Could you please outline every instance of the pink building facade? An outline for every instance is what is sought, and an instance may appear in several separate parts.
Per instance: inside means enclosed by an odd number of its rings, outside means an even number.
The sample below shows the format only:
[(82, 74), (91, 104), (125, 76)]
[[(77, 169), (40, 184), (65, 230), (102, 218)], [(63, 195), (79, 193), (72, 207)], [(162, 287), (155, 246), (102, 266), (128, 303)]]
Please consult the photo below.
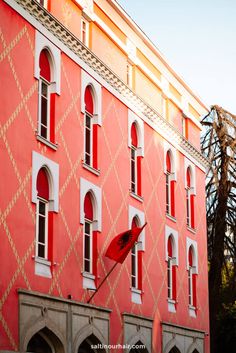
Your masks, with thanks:
[[(153, 104), (138, 85), (142, 65), (128, 54), (125, 79), (120, 73), (119, 56), (113, 68), (99, 53), (96, 34), (104, 23), (103, 34), (121, 47), (118, 30), (132, 37), (134, 23), (122, 13), (122, 9), (113, 1), (103, 2), (64, 1), (60, 5), (55, 1), (42, 3), (32, 0), (5, 0), (0, 3), (0, 85), (1, 89), (0, 144), (1, 172), (0, 195), (0, 234), (2, 240), (0, 250), (2, 274), (0, 281), (0, 352), (89, 352), (209, 353), (208, 293), (205, 197), (205, 172), (207, 162), (200, 153), (200, 116), (207, 110), (203, 104), (165, 63), (160, 69), (162, 88), (155, 84), (158, 99), (161, 90), (160, 111), (154, 97)], [(116, 267), (89, 305), (88, 300), (115, 262), (103, 256), (113, 237), (135, 225), (142, 226), (146, 221), (146, 226), (124, 263)], [(142, 72), (148, 83), (154, 85), (148, 70), (150, 64), (146, 63), (147, 70)], [(126, 20), (127, 34), (121, 26)], [(76, 18), (81, 32), (76, 33)], [(120, 19), (121, 25), (114, 21), (117, 15)], [(136, 46), (136, 59), (141, 56)], [(101, 35), (101, 47), (106, 45)], [(178, 104), (178, 92), (182, 96)]]

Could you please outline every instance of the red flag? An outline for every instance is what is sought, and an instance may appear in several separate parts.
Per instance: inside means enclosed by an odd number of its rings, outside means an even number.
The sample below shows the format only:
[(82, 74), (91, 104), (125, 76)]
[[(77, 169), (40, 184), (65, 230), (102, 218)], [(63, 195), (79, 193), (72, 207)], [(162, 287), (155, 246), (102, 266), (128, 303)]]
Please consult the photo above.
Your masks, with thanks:
[(122, 263), (123, 263), (129, 252), (132, 248), (137, 240), (144, 227), (145, 227), (147, 223), (145, 223), (144, 226), (140, 227), (134, 227), (131, 229), (116, 236), (111, 242), (105, 254), (105, 256), (117, 262)]

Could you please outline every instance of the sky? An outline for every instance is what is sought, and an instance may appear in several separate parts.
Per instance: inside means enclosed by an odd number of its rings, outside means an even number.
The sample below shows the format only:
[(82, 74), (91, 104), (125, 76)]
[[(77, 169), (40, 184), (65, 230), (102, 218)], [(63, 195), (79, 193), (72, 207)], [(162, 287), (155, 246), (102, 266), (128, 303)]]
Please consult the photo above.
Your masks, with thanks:
[(215, 104), (220, 106), (232, 113), (236, 115), (236, 0), (147, 0), (143, 1), (139, 0), (118, 0), (118, 2), (155, 45), (164, 56), (167, 61), (179, 76), (183, 78), (190, 87), (202, 100), (209, 107)]

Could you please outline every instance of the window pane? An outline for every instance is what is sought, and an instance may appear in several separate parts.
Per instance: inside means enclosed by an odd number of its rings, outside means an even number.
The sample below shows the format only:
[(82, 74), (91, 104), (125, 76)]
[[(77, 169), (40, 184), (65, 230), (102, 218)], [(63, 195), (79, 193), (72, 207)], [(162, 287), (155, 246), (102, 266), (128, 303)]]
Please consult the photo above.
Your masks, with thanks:
[(47, 128), (41, 125), (41, 135), (42, 137), (47, 138)]
[(166, 178), (166, 212), (169, 214), (170, 209), (169, 204), (169, 200), (170, 202), (169, 197), (169, 176), (167, 173)]
[(85, 236), (85, 259), (90, 259), (90, 236), (86, 235)]
[(39, 226), (38, 241), (41, 243), (45, 243), (45, 218), (41, 216), (39, 216)]
[(45, 213), (46, 207), (44, 202), (39, 202), (39, 214), (41, 215), (45, 215)]
[(47, 105), (48, 103), (46, 98), (42, 97), (41, 98), (41, 123), (46, 126), (47, 126)]
[(90, 234), (90, 225), (91, 227), (90, 223), (86, 222), (85, 223), (85, 232), (86, 234)]
[(44, 258), (45, 258), (45, 246), (42, 244), (38, 244), (38, 256)]
[(86, 129), (86, 137), (85, 135), (86, 143), (86, 153), (90, 154), (91, 150), (90, 152), (90, 130)]
[(86, 127), (90, 129), (91, 127), (91, 118), (87, 113), (86, 115)]
[(43, 82), (42, 83), (42, 95), (46, 97), (47, 97), (48, 93), (48, 85)]
[(86, 272), (90, 272), (90, 260), (85, 259), (84, 264), (84, 269)]

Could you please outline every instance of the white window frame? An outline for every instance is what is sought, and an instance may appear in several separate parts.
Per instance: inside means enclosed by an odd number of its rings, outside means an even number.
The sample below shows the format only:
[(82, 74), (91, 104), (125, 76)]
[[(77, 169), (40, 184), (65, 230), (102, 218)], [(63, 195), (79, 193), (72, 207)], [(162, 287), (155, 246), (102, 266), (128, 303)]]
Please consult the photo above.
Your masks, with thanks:
[[(93, 167), (93, 115), (86, 111), (85, 110), (84, 119), (84, 163), (89, 166), (92, 167)], [(91, 131), (90, 132), (89, 136), (90, 140), (89, 141), (90, 149), (90, 153), (89, 155), (86, 151), (86, 141), (87, 143), (86, 134), (87, 130)], [(87, 117), (89, 118), (90, 124), (90, 129), (87, 128)], [(89, 163), (87, 163), (86, 159), (87, 155), (89, 158)]]
[(81, 17), (81, 42), (88, 47), (89, 43), (89, 22), (83, 17)]
[(188, 299), (189, 307), (194, 308), (195, 308), (193, 304), (193, 266), (190, 266), (189, 264), (188, 273)]
[[(188, 281), (188, 300), (189, 316), (196, 318), (196, 310), (197, 308), (193, 306), (193, 289), (192, 285), (193, 281), (193, 274), (197, 275), (198, 273), (198, 251), (197, 242), (187, 237), (186, 242), (186, 262)], [(193, 262), (191, 267), (189, 264), (189, 251), (191, 247), (192, 247), (193, 254), (192, 252), (193, 258)]]
[[(167, 204), (167, 197), (166, 200), (166, 215), (172, 218), (172, 219), (176, 219), (176, 216), (173, 216), (171, 213), (171, 201), (172, 203), (171, 194), (171, 182), (177, 180), (176, 165), (176, 151), (174, 147), (165, 141), (164, 142), (164, 173), (166, 176), (166, 184), (165, 182), (166, 188), (166, 197), (167, 195), (167, 178), (168, 180), (168, 200), (169, 202)], [(166, 160), (168, 152), (170, 154), (171, 164), (171, 172), (168, 171), (167, 168)]]
[(186, 222), (188, 227), (191, 227), (191, 223), (190, 221), (192, 218), (191, 203), (190, 199), (191, 199), (192, 192), (192, 188), (191, 187), (187, 187), (186, 190)]
[[(83, 239), (83, 272), (86, 273), (93, 275), (93, 221), (89, 220), (85, 218), (84, 224)], [(89, 244), (90, 250), (89, 255), (89, 259), (86, 259), (85, 256), (85, 243), (86, 245), (85, 238), (87, 235), (89, 238)], [(88, 260), (89, 262), (89, 271), (86, 270), (85, 261)], [(89, 234), (85, 232), (86, 226), (87, 223), (89, 226)]]
[[(135, 194), (137, 194), (137, 148), (135, 146), (131, 145), (131, 157), (130, 161), (131, 165), (130, 167), (131, 173), (131, 192)], [(132, 178), (132, 164), (134, 164), (134, 178)]]
[[(138, 254), (137, 243), (136, 243), (131, 250), (131, 285), (132, 289), (137, 289), (138, 291)], [(134, 268), (135, 274), (133, 274), (133, 268), (132, 266), (133, 262), (133, 258), (134, 260)], [(134, 286), (133, 283), (133, 279), (134, 281)]]
[(173, 257), (168, 256), (167, 265), (167, 282), (168, 296), (168, 300), (175, 301), (173, 298), (173, 276), (172, 272), (173, 266)]
[(166, 214), (171, 215), (171, 173), (167, 171), (166, 172)]
[[(45, 259), (43, 260), (48, 260), (48, 207), (49, 209), (48, 200), (46, 200), (40, 197), (39, 196), (37, 201), (36, 208), (36, 249), (35, 247), (36, 253), (36, 258)], [(45, 221), (45, 230), (44, 228), (45, 236), (45, 242), (44, 244), (39, 242), (39, 225), (40, 221), (39, 220), (43, 215), (42, 216), (39, 212), (39, 208), (40, 202), (44, 204), (45, 206), (45, 217), (44, 215)], [(45, 256), (43, 257), (39, 256), (39, 244), (44, 245), (44, 252)]]
[[(38, 118), (38, 133), (40, 137), (49, 141), (50, 141), (50, 101), (51, 95), (50, 82), (49, 82), (44, 78), (40, 76), (38, 84)], [(44, 126), (46, 125), (42, 124), (42, 97), (46, 98), (44, 97), (42, 93), (42, 86), (44, 83), (47, 87), (47, 114), (46, 121), (47, 125), (46, 126), (47, 132), (46, 137), (42, 135), (41, 129), (42, 125)]]

